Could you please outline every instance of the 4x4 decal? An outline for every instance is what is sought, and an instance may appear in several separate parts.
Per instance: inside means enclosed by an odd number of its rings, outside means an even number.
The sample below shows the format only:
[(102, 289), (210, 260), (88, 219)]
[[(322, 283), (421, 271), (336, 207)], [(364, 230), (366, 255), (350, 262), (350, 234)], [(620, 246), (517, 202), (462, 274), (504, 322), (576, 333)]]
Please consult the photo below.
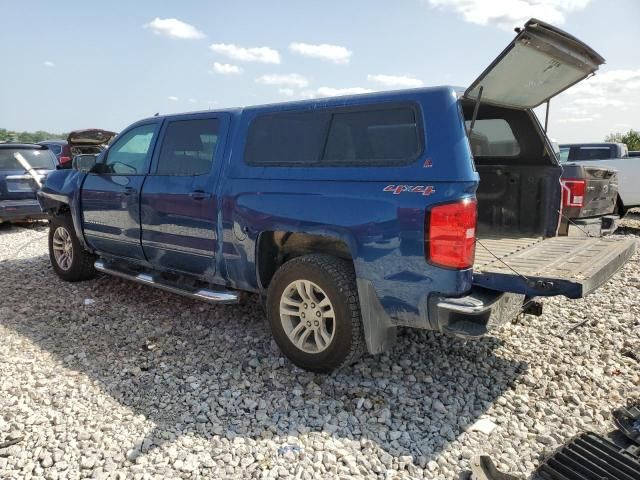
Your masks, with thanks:
[(388, 185), (382, 190), (385, 192), (392, 192), (395, 196), (405, 192), (414, 193), (419, 193), (424, 196), (428, 196), (436, 192), (435, 188), (433, 186), (415, 185)]

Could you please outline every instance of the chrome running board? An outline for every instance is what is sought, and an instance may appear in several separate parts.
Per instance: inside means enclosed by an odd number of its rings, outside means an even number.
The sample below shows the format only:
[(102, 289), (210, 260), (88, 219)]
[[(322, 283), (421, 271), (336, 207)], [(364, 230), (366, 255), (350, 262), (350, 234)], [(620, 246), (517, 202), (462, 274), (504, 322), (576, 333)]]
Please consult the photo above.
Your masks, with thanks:
[(217, 290), (203, 289), (191, 290), (168, 284), (148, 273), (131, 273), (113, 268), (109, 266), (102, 260), (98, 260), (94, 263), (94, 267), (100, 272), (126, 279), (142, 284), (147, 285), (163, 290), (197, 300), (218, 304), (234, 304), (239, 303), (240, 299), (239, 294), (233, 291), (225, 290)]

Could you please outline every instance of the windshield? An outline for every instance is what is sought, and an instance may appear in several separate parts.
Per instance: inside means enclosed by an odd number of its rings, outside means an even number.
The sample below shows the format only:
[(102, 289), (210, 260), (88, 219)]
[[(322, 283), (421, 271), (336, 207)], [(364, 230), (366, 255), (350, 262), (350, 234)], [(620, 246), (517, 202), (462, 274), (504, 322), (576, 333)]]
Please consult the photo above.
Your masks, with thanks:
[(56, 160), (54, 155), (50, 150), (10, 148), (11, 149), (0, 149), (0, 171), (8, 171), (17, 170), (24, 171), (24, 169), (14, 157), (14, 153), (19, 152), (34, 169), (46, 169), (50, 170), (55, 169)]
[(570, 149), (567, 147), (561, 147), (559, 153), (559, 159), (560, 163), (565, 163), (568, 161), (569, 157)]
[(58, 144), (47, 144), (47, 147), (56, 155), (60, 155), (62, 152), (62, 146)]
[[(519, 155), (520, 151), (520, 146), (509, 124), (506, 120), (499, 118), (493, 118), (489, 119), (477, 119), (474, 128), (469, 137), (470, 144), (474, 157), (513, 157)], [(471, 124), (471, 120), (465, 120), (467, 132)]]

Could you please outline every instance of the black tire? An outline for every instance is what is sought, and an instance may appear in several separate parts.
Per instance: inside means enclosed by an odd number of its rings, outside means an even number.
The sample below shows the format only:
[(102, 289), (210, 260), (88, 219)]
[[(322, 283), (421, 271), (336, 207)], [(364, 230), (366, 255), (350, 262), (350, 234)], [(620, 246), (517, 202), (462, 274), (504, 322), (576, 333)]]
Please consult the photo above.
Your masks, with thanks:
[[(350, 365), (361, 357), (365, 350), (364, 337), (354, 271), (352, 263), (328, 255), (314, 254), (295, 258), (287, 262), (277, 270), (269, 286), (267, 300), (267, 315), (274, 339), (285, 356), (296, 365), (306, 370), (319, 373), (328, 373), (346, 365)], [(311, 354), (299, 348), (289, 337), (285, 331), (280, 313), (280, 302), (285, 290), (296, 280), (306, 280), (312, 282), (325, 292), (333, 307), (335, 318), (331, 322), (332, 338), (323, 351)]]
[[(50, 259), (53, 269), (60, 278), (66, 281), (73, 282), (88, 280), (94, 278), (97, 272), (94, 267), (96, 256), (84, 250), (76, 235), (72, 220), (69, 214), (55, 215), (50, 221), (48, 242)], [(60, 228), (67, 232), (71, 242), (71, 260), (69, 265), (65, 268), (59, 264), (54, 253), (53, 243), (55, 231)]]
[(625, 209), (625, 208), (620, 197), (618, 196), (616, 204), (616, 209), (615, 207), (614, 213), (618, 215), (621, 220), (628, 213), (628, 209)]

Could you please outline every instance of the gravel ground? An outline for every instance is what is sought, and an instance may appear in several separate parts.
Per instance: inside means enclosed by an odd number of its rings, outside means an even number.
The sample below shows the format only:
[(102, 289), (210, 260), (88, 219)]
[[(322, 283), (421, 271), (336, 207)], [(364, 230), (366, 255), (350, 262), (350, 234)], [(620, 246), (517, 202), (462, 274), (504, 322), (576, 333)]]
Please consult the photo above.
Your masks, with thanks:
[[(0, 478), (303, 478), (421, 478), (454, 479), (476, 453), (489, 453), (506, 472), (529, 475), (545, 454), (581, 430), (608, 431), (611, 409), (640, 392), (640, 370), (636, 355), (640, 350), (640, 254), (604, 286), (585, 300), (550, 299), (541, 318), (527, 316), (481, 340), (465, 342), (429, 332), (404, 330), (393, 353), (370, 358), (332, 376), (313, 375), (293, 367), (278, 352), (267, 331), (262, 308), (253, 302), (243, 306), (208, 306), (108, 276), (80, 284), (62, 283), (51, 270), (46, 251), (46, 226), (34, 225), (27, 227), (0, 227), (0, 443), (18, 442), (0, 449)], [(626, 219), (621, 234), (640, 238), (640, 214), (636, 212)], [(496, 427), (489, 433), (475, 431), (478, 421)]]

